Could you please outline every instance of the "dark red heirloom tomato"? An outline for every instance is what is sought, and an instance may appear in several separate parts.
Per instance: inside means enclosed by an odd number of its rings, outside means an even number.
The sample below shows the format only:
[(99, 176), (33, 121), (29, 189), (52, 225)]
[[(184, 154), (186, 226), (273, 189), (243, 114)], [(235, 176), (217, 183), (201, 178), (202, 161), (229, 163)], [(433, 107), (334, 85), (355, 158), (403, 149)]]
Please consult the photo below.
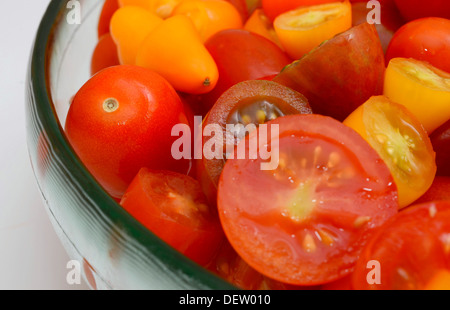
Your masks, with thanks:
[(274, 43), (266, 38), (248, 31), (241, 29), (222, 30), (205, 42), (205, 46), (208, 50), (215, 61), (219, 71), (219, 79), (215, 88), (209, 93), (202, 96), (201, 100), (205, 111), (208, 111), (224, 91), (235, 84), (247, 80), (253, 80), (274, 74), (278, 74), (283, 68), (291, 62), (287, 55)]
[(263, 170), (262, 164), (269, 162), (260, 156), (255, 159), (229, 159), (225, 165), (218, 186), (218, 207), (220, 219), (226, 235), (236, 252), (252, 267), (266, 276), (281, 282), (297, 285), (314, 285), (327, 283), (343, 277), (350, 273), (362, 248), (373, 231), (396, 213), (398, 206), (396, 187), (389, 170), (381, 158), (360, 135), (337, 120), (321, 115), (288, 115), (266, 123), (269, 127), (278, 125), (280, 135), (260, 145), (256, 141), (261, 127), (242, 140), (248, 154), (250, 146), (256, 143), (259, 152), (268, 145), (274, 153), (270, 160), (278, 159), (278, 166), (273, 170)]
[(446, 0), (394, 0), (403, 17), (409, 21), (425, 17), (440, 17), (450, 19), (450, 1)]
[(216, 214), (211, 211), (197, 181), (188, 176), (170, 171), (151, 170), (142, 168), (130, 185), (120, 202), (121, 206), (148, 229), (177, 250), (201, 265), (206, 266), (215, 255), (224, 239), (223, 232)]
[[(378, 289), (382, 290), (391, 289), (403, 290), (408, 289), (450, 289), (450, 201), (435, 201), (409, 207), (392, 218), (381, 227), (372, 237), (364, 249), (357, 263), (353, 277), (353, 285), (355, 289)], [(370, 268), (366, 267), (370, 264)]]
[(386, 65), (393, 58), (401, 57), (404, 58), (412, 58), (428, 62), (434, 66), (449, 73), (450, 73), (450, 20), (448, 19), (433, 17), (429, 17), (412, 21), (402, 26), (394, 35), (390, 43), (386, 52)]
[(99, 38), (103, 36), (104, 34), (109, 33), (110, 20), (115, 11), (119, 9), (119, 5), (118, 0), (106, 0), (103, 5), (100, 15), (98, 24), (97, 28), (98, 36)]
[(69, 109), (65, 125), (65, 132), (70, 143), (86, 167), (110, 195), (115, 198), (120, 198), (141, 167), (146, 167), (171, 170), (187, 173), (188, 162), (184, 160), (175, 160), (171, 153), (172, 143), (176, 140), (171, 135), (172, 127), (179, 123), (188, 123), (180, 99), (173, 88), (164, 78), (150, 70), (135, 66), (113, 66), (100, 71), (85, 83), (76, 94)]
[[(394, 0), (385, 0), (380, 2), (380, 24), (376, 23), (375, 24), (384, 52), (386, 52), (388, 46), (394, 34), (404, 23), (404, 21), (395, 5)], [(375, 9), (371, 6), (367, 7), (367, 0), (361, 0), (360, 2), (352, 3), (352, 18), (353, 26), (366, 22), (368, 17), (372, 18), (371, 12)]]
[(430, 135), (430, 139), (434, 150), (436, 154), (437, 175), (450, 176), (450, 120), (449, 120), (437, 129)]
[(299, 60), (286, 67), (273, 81), (287, 86), (305, 95), (315, 113), (330, 116), (342, 121), (353, 111), (372, 96), (382, 94), (385, 69), (384, 55), (375, 25), (369, 25), (367, 22), (353, 27), (349, 30), (334, 37), (321, 45)]
[[(202, 160), (197, 162), (197, 175), (199, 176), (202, 186), (210, 201), (214, 202), (216, 198), (217, 184), (228, 154), (233, 152), (235, 147), (248, 131), (243, 130), (238, 132), (233, 131), (230, 125), (235, 126), (239, 125), (251, 129), (248, 125), (256, 127), (268, 121), (284, 115), (295, 114), (310, 114), (312, 113), (307, 100), (303, 95), (289, 88), (274, 82), (265, 80), (251, 80), (238, 83), (230, 88), (222, 94), (208, 114), (203, 123), (203, 131), (204, 135), (202, 143), (203, 155)], [(214, 142), (216, 145), (216, 136), (205, 131), (212, 126), (218, 126), (222, 132), (222, 141), (223, 149), (220, 153), (220, 157), (208, 153), (211, 148), (207, 146)]]

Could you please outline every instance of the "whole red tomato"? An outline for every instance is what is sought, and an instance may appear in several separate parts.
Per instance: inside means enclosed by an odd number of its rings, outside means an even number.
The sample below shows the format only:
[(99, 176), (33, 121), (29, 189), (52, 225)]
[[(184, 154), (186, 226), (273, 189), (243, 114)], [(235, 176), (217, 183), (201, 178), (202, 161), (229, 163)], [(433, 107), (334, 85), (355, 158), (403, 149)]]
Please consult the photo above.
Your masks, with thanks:
[(282, 69), (292, 61), (275, 43), (261, 36), (242, 29), (232, 29), (222, 31), (218, 33), (205, 42), (206, 47), (216, 62), (219, 72), (219, 79), (217, 85), (212, 91), (201, 97), (203, 107), (207, 111), (211, 108), (222, 93), (232, 86), (240, 82), (248, 80), (253, 80), (279, 73)]
[(441, 17), (449, 19), (450, 17), (450, 1), (446, 0), (394, 0), (403, 17), (409, 21), (420, 18), (425, 17)]
[(181, 122), (187, 122), (181, 101), (172, 87), (164, 78), (150, 70), (135, 66), (113, 66), (100, 71), (85, 83), (76, 94), (71, 105), (66, 119), (65, 130), (69, 141), (83, 163), (96, 179), (113, 198), (120, 198), (141, 167), (157, 168), (187, 172), (187, 161), (176, 161), (171, 154), (171, 147), (175, 138), (171, 138), (171, 131), (173, 126)]
[(450, 73), (450, 20), (436, 17), (430, 17), (412, 21), (402, 26), (394, 35), (390, 43), (386, 52), (386, 65), (393, 58), (397, 57), (412, 58), (425, 61), (440, 69)]

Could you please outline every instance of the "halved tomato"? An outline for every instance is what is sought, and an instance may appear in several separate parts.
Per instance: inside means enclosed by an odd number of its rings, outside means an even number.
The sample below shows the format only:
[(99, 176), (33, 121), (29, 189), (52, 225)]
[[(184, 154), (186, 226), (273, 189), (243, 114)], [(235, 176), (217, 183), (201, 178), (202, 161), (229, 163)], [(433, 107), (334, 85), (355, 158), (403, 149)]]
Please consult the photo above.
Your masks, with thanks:
[(429, 137), (421, 124), (411, 112), (401, 105), (390, 101), (386, 96), (374, 96), (358, 108), (345, 120), (344, 124), (356, 130), (380, 155), (390, 169), (398, 188), (399, 204), (400, 208), (406, 207), (426, 192), (431, 185), (436, 173), (435, 155)]
[(210, 209), (197, 181), (188, 176), (168, 171), (150, 170), (146, 168), (142, 168), (132, 182), (120, 202), (121, 206), (148, 229), (170, 245), (194, 261), (204, 266), (210, 263), (225, 238), (216, 214)]
[[(205, 192), (211, 201), (215, 201), (217, 184), (224, 165), (229, 153), (234, 151), (234, 148), (244, 136), (246, 132), (244, 126), (253, 125), (257, 126), (281, 116), (291, 114), (310, 114), (312, 113), (307, 100), (303, 95), (287, 87), (271, 81), (263, 80), (251, 80), (238, 83), (227, 90), (217, 101), (208, 114), (203, 124), (204, 131), (207, 127), (216, 126), (222, 130), (222, 135), (223, 155), (219, 159), (215, 156), (209, 156), (207, 146), (216, 139), (215, 135), (206, 135), (203, 139), (203, 157), (197, 168), (203, 188)], [(242, 125), (244, 130), (239, 132), (235, 132), (231, 129), (237, 129), (237, 125)]]
[(255, 159), (229, 159), (225, 165), (218, 186), (218, 209), (221, 222), (229, 241), (240, 256), (252, 267), (268, 277), (281, 282), (297, 285), (315, 285), (334, 281), (350, 273), (363, 246), (375, 228), (397, 213), (398, 204), (396, 187), (388, 168), (373, 148), (352, 129), (329, 117), (318, 115), (290, 115), (278, 118), (265, 124), (271, 130), (279, 129), (279, 136), (258, 145), (261, 126), (242, 140), (248, 154), (251, 150), (251, 145), (257, 144), (258, 152), (268, 147), (273, 151), (278, 150), (278, 167), (273, 170), (262, 170), (262, 164), (268, 161), (259, 156)]
[(352, 12), (349, 0), (342, 2), (336, 2), (313, 6), (301, 7), (284, 13), (278, 16), (273, 22), (274, 28), (281, 44), (288, 55), (294, 59), (299, 59), (326, 40), (333, 38), (334, 36), (351, 28), (352, 24)]
[[(353, 275), (353, 284), (355, 289), (403, 290), (408, 289), (450, 289), (450, 201), (435, 201), (416, 205), (398, 213), (381, 227), (370, 240), (360, 256)], [(370, 261), (376, 261), (379, 270), (366, 267)]]
[(450, 200), (450, 177), (442, 176), (436, 176), (431, 186), (425, 194), (423, 195), (417, 200), (413, 203), (416, 204), (428, 202), (439, 200)]
[(327, 41), (297, 61), (286, 67), (272, 80), (287, 86), (303, 94), (308, 99), (313, 112), (333, 117), (339, 120), (343, 120), (356, 108), (374, 95), (381, 95), (383, 90), (383, 83), (385, 68), (383, 50), (375, 26), (363, 23)]
[(416, 60), (412, 58), (395, 58), (390, 60), (386, 71), (383, 94), (393, 101), (403, 105), (414, 114), (430, 135), (437, 127), (438, 127), (450, 119), (450, 73), (445, 72), (423, 61)]

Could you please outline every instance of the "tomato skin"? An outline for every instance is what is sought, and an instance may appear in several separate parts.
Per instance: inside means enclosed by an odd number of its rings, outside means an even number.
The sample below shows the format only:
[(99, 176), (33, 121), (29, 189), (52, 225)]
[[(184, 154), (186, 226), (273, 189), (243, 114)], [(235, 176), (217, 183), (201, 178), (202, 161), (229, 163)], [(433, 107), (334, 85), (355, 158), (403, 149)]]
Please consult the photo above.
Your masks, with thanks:
[(98, 38), (102, 37), (104, 34), (109, 33), (110, 21), (113, 15), (118, 8), (119, 10), (119, 5), (118, 0), (106, 0), (103, 6), (101, 11), (97, 28)]
[[(425, 289), (430, 283), (435, 275), (443, 271), (449, 271), (450, 257), (449, 253), (450, 245), (450, 201), (443, 200), (420, 204), (416, 204), (400, 212), (389, 220), (375, 232), (363, 250), (356, 265), (352, 281), (354, 288), (358, 290), (368, 289), (373, 290), (386, 290)], [(367, 281), (369, 270), (367, 266), (369, 261), (377, 261), (381, 269), (379, 273), (379, 282), (371, 283)]]
[[(380, 24), (375, 24), (384, 52), (386, 52), (388, 46), (391, 40), (395, 33), (404, 23), (404, 21), (395, 5), (394, 0), (386, 0), (381, 2)], [(367, 8), (367, 1), (363, 0), (362, 2), (358, 2), (352, 1), (352, 20), (353, 26), (358, 25), (367, 21), (367, 15), (371, 12), (372, 8)]]
[(396, 5), (400, 11), (403, 17), (408, 21), (425, 17), (440, 17), (450, 19), (450, 5), (449, 1), (445, 0), (430, 0), (426, 1), (418, 0), (394, 0)]
[(205, 46), (215, 61), (219, 71), (219, 79), (215, 88), (210, 92), (204, 95), (201, 99), (204, 111), (208, 111), (223, 92), (236, 83), (244, 81), (257, 79), (266, 76), (279, 73), (283, 68), (291, 62), (288, 56), (275, 44), (266, 38), (242, 29), (235, 29), (231, 30), (225, 30), (218, 33), (205, 42)]
[(301, 59), (284, 68), (282, 72), (272, 80), (287, 86), (303, 94), (309, 101), (314, 113), (330, 116), (342, 121), (355, 109), (362, 104), (372, 96), (382, 94), (385, 69), (384, 56), (381, 44), (375, 26), (363, 23), (331, 39), (312, 51)]
[(286, 0), (282, 1), (278, 0), (262, 0), (262, 7), (268, 18), (272, 21), (278, 16), (283, 13), (297, 8), (301, 6), (308, 6), (322, 4), (327, 3), (336, 2), (336, 0)]
[(442, 176), (436, 176), (431, 186), (425, 194), (424, 194), (417, 200), (413, 203), (416, 204), (430, 202), (440, 200), (450, 200), (450, 177)]
[(98, 42), (94, 50), (91, 60), (91, 75), (93, 75), (99, 71), (105, 68), (112, 66), (119, 65), (120, 63), (117, 48), (112, 37), (109, 32), (100, 37)]
[[(77, 92), (69, 109), (65, 125), (65, 132), (70, 143), (86, 167), (111, 196), (115, 198), (120, 198), (140, 168), (144, 166), (178, 171), (186, 173), (188, 162), (184, 160), (176, 161), (171, 154), (171, 147), (174, 140), (171, 136), (171, 130), (175, 124), (187, 122), (180, 99), (170, 84), (159, 75), (149, 70), (135, 66), (121, 65), (107, 68), (99, 72), (86, 82)], [(106, 111), (104, 106), (109, 98), (115, 98), (118, 103), (117, 109), (111, 112)]]
[(437, 129), (430, 135), (431, 142), (436, 153), (437, 175), (446, 176), (450, 176), (450, 120), (449, 120)]
[(148, 229), (170, 245), (191, 259), (203, 266), (209, 264), (218, 251), (219, 246), (225, 239), (217, 217), (209, 208), (197, 181), (188, 176), (169, 171), (153, 170), (142, 168), (131, 183), (120, 202), (121, 206)]
[(450, 73), (450, 20), (436, 17), (431, 17), (414, 20), (404, 25), (396, 31), (390, 43), (386, 52), (386, 65), (393, 58), (401, 57), (406, 58), (412, 58), (428, 62), (434, 66), (449, 73)]
[[(396, 188), (389, 170), (373, 149), (354, 131), (331, 118), (319, 115), (289, 115), (270, 121), (267, 125), (278, 124), (280, 135), (275, 141), (279, 147), (280, 165), (275, 171), (263, 171), (260, 167), (261, 160), (228, 159), (219, 182), (217, 201), (220, 219), (226, 235), (236, 252), (253, 268), (265, 275), (278, 281), (298, 285), (316, 285), (334, 281), (348, 274), (356, 261), (359, 252), (374, 228), (379, 226), (396, 213), (398, 205)], [(328, 182), (327, 173), (338, 174), (340, 170), (349, 172), (348, 184)], [(249, 139), (257, 139), (259, 129), (246, 137), (246, 148), (253, 143)], [(304, 208), (311, 201), (313, 208), (297, 216), (296, 207)], [(362, 194), (363, 188), (371, 190), (368, 198)], [(370, 224), (360, 226), (361, 220), (369, 218)], [(290, 190), (300, 190), (294, 195)], [(304, 184), (316, 184), (310, 187)]]

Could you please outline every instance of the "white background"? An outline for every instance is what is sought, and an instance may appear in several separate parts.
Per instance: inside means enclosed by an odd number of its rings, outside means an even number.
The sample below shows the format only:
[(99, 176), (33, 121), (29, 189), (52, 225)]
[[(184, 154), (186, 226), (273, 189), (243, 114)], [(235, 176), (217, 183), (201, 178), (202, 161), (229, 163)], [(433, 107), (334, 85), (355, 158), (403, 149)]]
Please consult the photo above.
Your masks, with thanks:
[(29, 161), (26, 143), (25, 118), (25, 78), (31, 46), (40, 20), (50, 0), (1, 0), (0, 18), (0, 136), (1, 140), (0, 157), (0, 234), (0, 290), (16, 289), (21, 290), (38, 290), (88, 289), (87, 285), (83, 283), (79, 285), (69, 285), (66, 281), (68, 257), (53, 230), (42, 202)]

